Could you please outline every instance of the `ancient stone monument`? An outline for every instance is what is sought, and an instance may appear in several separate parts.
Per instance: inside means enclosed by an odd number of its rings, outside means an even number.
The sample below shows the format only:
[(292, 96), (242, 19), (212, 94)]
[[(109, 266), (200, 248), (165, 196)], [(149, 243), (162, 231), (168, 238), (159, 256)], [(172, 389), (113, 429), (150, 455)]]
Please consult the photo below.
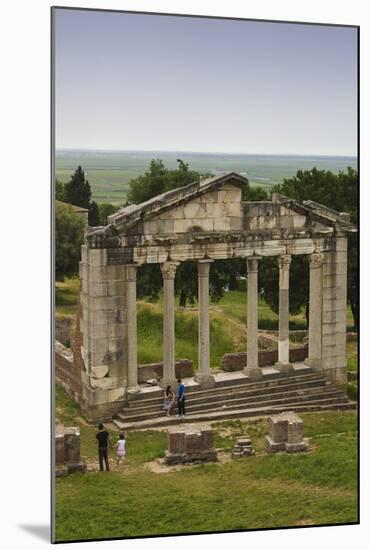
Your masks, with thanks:
[(83, 357), (81, 406), (90, 419), (109, 419), (127, 403), (140, 389), (138, 381), (136, 312), (136, 277), (141, 265), (152, 263), (160, 264), (163, 278), (164, 310), (164, 348), (162, 385), (175, 384), (174, 282), (178, 263), (190, 260), (198, 262), (199, 298), (199, 368), (195, 379), (205, 388), (214, 385), (209, 356), (209, 269), (212, 262), (223, 259), (245, 258), (248, 275), (247, 324), (247, 364), (243, 372), (253, 381), (263, 377), (258, 360), (257, 298), (258, 294), (258, 267), (264, 257), (275, 256), (279, 257), (279, 347), (276, 368), (287, 375), (292, 370), (289, 352), (288, 316), (289, 312), (289, 269), (295, 255), (308, 255), (311, 267), (305, 276), (310, 278), (310, 303), (309, 348), (306, 363), (315, 369), (322, 369), (333, 382), (343, 385), (346, 381), (346, 298), (347, 276), (347, 233), (355, 230), (346, 213), (340, 213), (311, 201), (300, 202), (277, 194), (273, 195), (272, 201), (246, 202), (241, 201), (241, 190), (248, 185), (248, 180), (235, 173), (229, 173), (167, 192), (138, 205), (130, 205), (110, 216), (106, 227), (93, 228), (87, 235), (82, 250), (80, 266), (82, 318), (80, 324), (83, 340), (81, 351)]
[(59, 426), (56, 428), (55, 439), (55, 471), (57, 477), (78, 471), (86, 472), (86, 465), (81, 461), (80, 454), (80, 432), (78, 427), (67, 427)]
[(284, 413), (269, 417), (268, 422), (269, 434), (266, 438), (267, 447), (266, 448), (267, 452), (276, 452), (280, 451), (295, 452), (305, 451), (307, 446), (303, 438), (304, 425), (302, 419), (293, 412), (282, 412)]
[(246, 437), (241, 437), (243, 438), (238, 438), (237, 441), (232, 450), (232, 457), (235, 458), (250, 456), (254, 455), (255, 453), (254, 449), (252, 448), (251, 441), (250, 439)]
[(182, 427), (168, 428), (167, 435), (167, 448), (165, 455), (164, 462), (169, 465), (190, 463), (197, 462), (217, 461), (217, 452), (214, 447), (213, 430), (208, 426), (199, 428), (188, 426)]

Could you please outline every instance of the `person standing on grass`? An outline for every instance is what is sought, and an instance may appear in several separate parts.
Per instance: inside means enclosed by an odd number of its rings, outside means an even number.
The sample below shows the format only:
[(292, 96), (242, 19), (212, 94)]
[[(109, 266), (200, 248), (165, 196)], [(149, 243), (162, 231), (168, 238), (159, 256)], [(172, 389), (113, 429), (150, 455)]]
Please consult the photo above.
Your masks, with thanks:
[(183, 418), (185, 415), (185, 387), (180, 377), (177, 381), (178, 385), (177, 401), (178, 409), (178, 417)]
[(95, 435), (98, 442), (98, 453), (99, 457), (100, 471), (104, 470), (103, 466), (103, 462), (105, 462), (106, 471), (109, 471), (108, 450), (108, 445), (112, 447), (110, 439), (109, 434), (104, 428), (104, 426), (101, 422), (98, 426), (99, 432)]
[(119, 436), (119, 438), (117, 443), (115, 446), (117, 449), (117, 464), (118, 466), (121, 460), (123, 463), (125, 456), (125, 437), (123, 433), (122, 432)]

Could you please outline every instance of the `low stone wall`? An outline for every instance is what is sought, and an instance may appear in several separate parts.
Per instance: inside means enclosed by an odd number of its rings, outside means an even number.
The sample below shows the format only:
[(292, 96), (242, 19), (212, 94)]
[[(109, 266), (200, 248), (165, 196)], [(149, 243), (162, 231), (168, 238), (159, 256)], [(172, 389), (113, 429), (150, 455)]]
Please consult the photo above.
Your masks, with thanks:
[(73, 320), (70, 318), (60, 318), (55, 320), (55, 336), (56, 340), (62, 344), (67, 347), (72, 347), (70, 346), (71, 336), (71, 329)]
[[(158, 362), (160, 363), (156, 363), (139, 365), (138, 370), (138, 382), (143, 383), (148, 380), (153, 379), (161, 379), (163, 375), (163, 362)], [(175, 373), (177, 378), (181, 378), (192, 377), (194, 374), (192, 361), (188, 359), (180, 359), (175, 362)]]
[[(222, 370), (229, 372), (242, 370), (247, 364), (247, 352), (239, 352), (237, 353), (231, 353), (223, 355), (221, 365)], [(272, 366), (278, 361), (278, 349), (274, 349), (272, 350), (267, 350), (259, 351), (258, 356), (258, 361), (259, 367)], [(290, 349), (290, 362), (302, 362), (308, 355), (308, 346), (302, 346), (302, 347)]]
[(81, 371), (74, 363), (73, 352), (61, 343), (57, 341), (55, 343), (55, 368), (56, 380), (76, 402), (80, 402), (82, 391)]

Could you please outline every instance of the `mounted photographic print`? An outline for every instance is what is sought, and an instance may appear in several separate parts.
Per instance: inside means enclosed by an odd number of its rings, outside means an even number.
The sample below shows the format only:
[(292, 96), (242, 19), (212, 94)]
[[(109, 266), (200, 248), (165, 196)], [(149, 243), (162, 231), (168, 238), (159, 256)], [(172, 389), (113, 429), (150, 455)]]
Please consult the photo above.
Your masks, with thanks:
[(55, 312), (53, 322), (53, 541), (62, 542), (194, 534), (358, 523), (357, 462), (358, 326), (358, 27), (354, 26), (111, 11), (73, 8), (52, 8), (52, 136)]

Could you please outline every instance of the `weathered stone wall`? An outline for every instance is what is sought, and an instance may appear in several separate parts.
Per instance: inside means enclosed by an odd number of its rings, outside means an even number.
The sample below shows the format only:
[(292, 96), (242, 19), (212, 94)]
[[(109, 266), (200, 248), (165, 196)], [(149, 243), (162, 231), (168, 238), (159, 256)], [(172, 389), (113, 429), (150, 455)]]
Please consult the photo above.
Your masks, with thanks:
[[(221, 366), (222, 370), (230, 372), (231, 371), (239, 371), (244, 369), (247, 364), (247, 352), (239, 352), (237, 353), (231, 353), (223, 355), (221, 362)], [(272, 366), (278, 361), (278, 349), (271, 350), (258, 351), (258, 363), (259, 367)], [(289, 353), (290, 361), (293, 362), (302, 362), (308, 355), (308, 346), (303, 346), (298, 348), (291, 348)]]
[(80, 403), (82, 395), (82, 389), (81, 370), (74, 364), (73, 357), (73, 352), (62, 344), (56, 341), (55, 344), (55, 368), (56, 380), (74, 400)]
[[(138, 382), (143, 383), (150, 379), (161, 379), (163, 376), (163, 362), (158, 363), (144, 364), (138, 366)], [(191, 360), (187, 359), (180, 359), (175, 362), (175, 374), (177, 378), (182, 378), (191, 377), (194, 375), (193, 364)]]
[(325, 253), (323, 265), (322, 328), (322, 366), (328, 377), (340, 385), (345, 385), (347, 381), (346, 334), (347, 312), (347, 241), (346, 237), (336, 237), (334, 241), (335, 245), (335, 252)]
[(67, 318), (63, 318), (55, 319), (55, 339), (67, 347), (70, 347), (71, 330), (73, 319), (65, 317)]
[(82, 339), (81, 354), (84, 364), (84, 369), (82, 373), (83, 385), (84, 410), (91, 419), (108, 417), (121, 407), (125, 399), (125, 389), (127, 385), (126, 297), (126, 269), (124, 265), (114, 265), (114, 257), (109, 256), (109, 249), (90, 249), (83, 245), (80, 266), (82, 316), (80, 324)]

